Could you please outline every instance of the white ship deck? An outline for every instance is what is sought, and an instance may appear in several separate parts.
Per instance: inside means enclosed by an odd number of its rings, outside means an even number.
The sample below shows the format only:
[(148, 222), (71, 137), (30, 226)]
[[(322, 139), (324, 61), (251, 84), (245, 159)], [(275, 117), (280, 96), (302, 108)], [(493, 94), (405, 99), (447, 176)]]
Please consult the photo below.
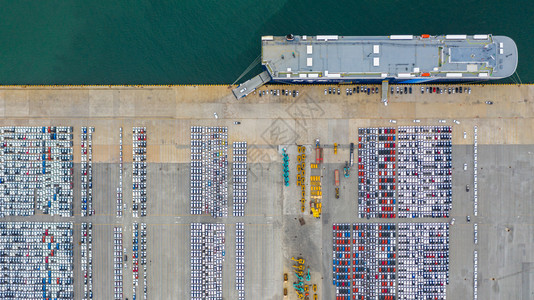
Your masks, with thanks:
[(338, 81), (365, 79), (395, 79), (412, 80), (412, 82), (440, 79), (445, 80), (464, 80), (497, 79), (508, 77), (514, 73), (518, 62), (518, 54), (516, 45), (512, 39), (504, 36), (480, 35), (469, 36), (465, 35), (425, 36), (375, 36), (367, 37), (330, 35), (332, 36), (294, 36), (292, 41), (280, 36), (262, 36), (262, 63), (275, 81), (305, 82)]

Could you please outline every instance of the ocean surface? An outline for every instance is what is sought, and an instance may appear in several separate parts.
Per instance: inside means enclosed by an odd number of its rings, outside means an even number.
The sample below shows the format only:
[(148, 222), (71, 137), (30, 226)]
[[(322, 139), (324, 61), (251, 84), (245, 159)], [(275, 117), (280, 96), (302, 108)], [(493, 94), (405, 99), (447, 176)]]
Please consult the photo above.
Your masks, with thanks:
[[(489, 33), (509, 36), (518, 44), (519, 64), (516, 76), (504, 82), (534, 82), (534, 61), (529, 54), (534, 53), (534, 2), (493, 0), (481, 1), (411, 1), (369, 0), (365, 1), (275, 0), (244, 0), (228, 1), (200, 0), (108, 1), (0, 0), (0, 84), (231, 84), (260, 56), (260, 36), (265, 35), (305, 34), (374, 35), (411, 34), (466, 34)], [(262, 70), (258, 64), (241, 81), (254, 76)]]

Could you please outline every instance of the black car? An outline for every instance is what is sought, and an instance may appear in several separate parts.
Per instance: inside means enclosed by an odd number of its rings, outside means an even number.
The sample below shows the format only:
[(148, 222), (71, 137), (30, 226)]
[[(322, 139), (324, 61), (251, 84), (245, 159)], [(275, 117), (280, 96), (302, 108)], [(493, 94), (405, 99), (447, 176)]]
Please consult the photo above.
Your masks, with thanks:
[(408, 92), (408, 88), (406, 87), (404, 87), (404, 94), (407, 94)]
[(391, 87), (391, 94), (394, 94), (394, 87)]
[(409, 87), (409, 93), (412, 94), (412, 87)]
[(332, 88), (329, 88), (328, 91), (329, 94), (333, 93), (332, 92)]
[(459, 93), (462, 93), (462, 89), (463, 91), (462, 87), (459, 87)]

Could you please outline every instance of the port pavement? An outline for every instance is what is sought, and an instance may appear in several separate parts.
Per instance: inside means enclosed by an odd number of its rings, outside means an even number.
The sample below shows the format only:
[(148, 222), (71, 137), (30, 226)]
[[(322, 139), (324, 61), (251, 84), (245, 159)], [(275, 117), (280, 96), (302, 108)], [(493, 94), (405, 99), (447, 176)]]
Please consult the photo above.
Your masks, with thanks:
[[(421, 94), (415, 85), (412, 94), (391, 96), (387, 108), (380, 102), (379, 95), (344, 94), (346, 86), (341, 86), (341, 95), (324, 95), (324, 86), (269, 86), (261, 88), (268, 92), (272, 89), (300, 90), (298, 97), (251, 94), (246, 98), (235, 101), (228, 86), (46, 87), (0, 87), (0, 124), (24, 126), (74, 125), (75, 194), (73, 218), (63, 218), (37, 214), (32, 217), (5, 217), (4, 221), (70, 221), (75, 223), (75, 285), (77, 298), (82, 291), (79, 250), (79, 224), (86, 221), (94, 224), (93, 258), (95, 298), (108, 300), (112, 295), (112, 226), (122, 226), (125, 230), (123, 243), (128, 251), (128, 266), (124, 273), (124, 297), (131, 299), (132, 289), (131, 270), (131, 224), (135, 221), (148, 223), (148, 295), (157, 299), (189, 298), (189, 223), (194, 222), (221, 222), (226, 224), (226, 253), (224, 265), (223, 294), (225, 298), (235, 299), (234, 274), (234, 223), (245, 222), (246, 296), (256, 299), (281, 299), (284, 285), (282, 278), (283, 272), (290, 272), (290, 283), (286, 284), (291, 300), (296, 297), (291, 285), (291, 257), (301, 255), (306, 258), (312, 272), (312, 282), (318, 283), (320, 299), (331, 299), (334, 294), (331, 282), (331, 224), (342, 222), (370, 222), (357, 218), (356, 176), (341, 180), (340, 199), (334, 199), (333, 170), (342, 168), (349, 155), (349, 142), (357, 142), (357, 127), (413, 125), (414, 118), (422, 121), (417, 125), (438, 125), (438, 119), (461, 121), (459, 125), (453, 125), (453, 216), (457, 221), (451, 228), (451, 279), (447, 292), (450, 299), (463, 299), (473, 291), (473, 249), (479, 252), (479, 299), (528, 299), (533, 297), (532, 255), (533, 231), (532, 197), (534, 153), (534, 86), (471, 85), (472, 94)], [(235, 141), (247, 141), (249, 145), (248, 200), (245, 217), (230, 217), (223, 219), (189, 215), (189, 129), (191, 125), (229, 126), (229, 144)], [(280, 144), (291, 150), (297, 144), (308, 145), (307, 169), (314, 156), (311, 148), (317, 137), (325, 147), (323, 170), (323, 214), (320, 220), (299, 212), (299, 189), (294, 185), (296, 151), (290, 155), (290, 188), (282, 187)], [(131, 129), (135, 126), (146, 126), (148, 131), (148, 217), (131, 218)], [(79, 214), (79, 177), (80, 143), (79, 130), (80, 126), (94, 126), (93, 151), (95, 216), (82, 218)], [(128, 206), (122, 218), (115, 217), (115, 207), (119, 156), (118, 133), (121, 125), (124, 129), (124, 201)], [(473, 217), (472, 192), (465, 192), (465, 184), (473, 185), (473, 125), (478, 125), (479, 163), (479, 216)], [(473, 224), (479, 225), (479, 245), (473, 244)], [(396, 219), (391, 222), (448, 221), (432, 219), (408, 220)], [(338, 155), (333, 155), (332, 144), (339, 143)], [(304, 217), (306, 225), (300, 226), (299, 217)], [(468, 171), (463, 171), (463, 163), (469, 163)], [(471, 223), (466, 222), (466, 215), (472, 215)], [(396, 124), (389, 123), (390, 119), (398, 120)], [(138, 286), (138, 298), (143, 291)]]

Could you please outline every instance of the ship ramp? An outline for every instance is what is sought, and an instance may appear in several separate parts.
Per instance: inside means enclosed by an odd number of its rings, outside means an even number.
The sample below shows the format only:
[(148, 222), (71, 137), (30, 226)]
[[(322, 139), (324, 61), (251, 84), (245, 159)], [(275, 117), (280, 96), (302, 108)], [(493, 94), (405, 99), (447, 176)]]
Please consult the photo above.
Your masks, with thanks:
[(389, 81), (387, 80), (383, 80), (382, 82), (382, 86), (381, 95), (382, 93), (381, 99), (383, 103), (387, 106), (388, 100), (388, 91)]
[(239, 99), (246, 96), (253, 91), (258, 88), (265, 84), (271, 80), (271, 77), (267, 71), (265, 71), (247, 81), (241, 84), (236, 88), (232, 90), (233, 93), (237, 100), (238, 99)]

